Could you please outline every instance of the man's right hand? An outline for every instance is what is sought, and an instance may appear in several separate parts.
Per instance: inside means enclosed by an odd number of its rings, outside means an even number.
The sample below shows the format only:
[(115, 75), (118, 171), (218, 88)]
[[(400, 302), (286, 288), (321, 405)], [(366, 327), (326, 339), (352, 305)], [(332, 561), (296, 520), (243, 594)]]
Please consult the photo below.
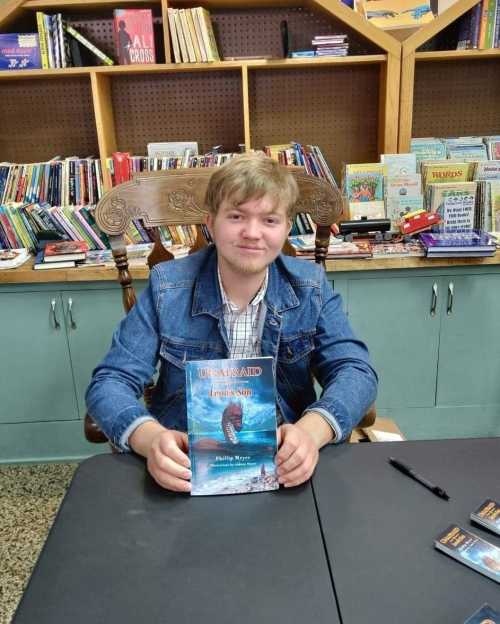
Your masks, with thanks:
[(191, 478), (190, 461), (188, 455), (188, 437), (186, 433), (167, 429), (157, 422), (147, 421), (138, 426), (129, 439), (129, 443), (132, 449), (147, 459), (147, 467), (150, 474), (159, 485), (170, 490), (180, 492), (191, 492)]

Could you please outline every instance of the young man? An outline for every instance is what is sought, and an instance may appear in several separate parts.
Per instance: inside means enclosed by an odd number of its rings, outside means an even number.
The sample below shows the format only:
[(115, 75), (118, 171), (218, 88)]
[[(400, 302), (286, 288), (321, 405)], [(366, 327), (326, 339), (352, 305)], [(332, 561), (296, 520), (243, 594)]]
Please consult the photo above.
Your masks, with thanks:
[[(275, 364), (278, 422), (278, 452), (276, 458), (278, 480), (286, 487), (298, 485), (311, 477), (318, 460), (318, 451), (324, 444), (346, 440), (376, 396), (377, 379), (364, 344), (355, 338), (342, 309), (340, 296), (333, 292), (321, 266), (279, 254), (291, 227), (291, 210), (299, 195), (294, 177), (278, 163), (260, 154), (247, 154), (230, 161), (212, 175), (206, 195), (207, 225), (215, 244), (184, 259), (159, 264), (153, 268), (148, 287), (114, 334), (111, 350), (96, 369), (86, 395), (88, 411), (111, 441), (123, 451), (132, 450), (146, 458), (149, 472), (160, 485), (174, 491), (190, 492), (190, 467), (186, 429), (185, 362), (189, 360), (273, 356)], [(146, 383), (153, 377), (159, 359), (161, 368), (149, 414), (138, 400)], [(324, 389), (320, 400), (315, 397), (313, 375)]]

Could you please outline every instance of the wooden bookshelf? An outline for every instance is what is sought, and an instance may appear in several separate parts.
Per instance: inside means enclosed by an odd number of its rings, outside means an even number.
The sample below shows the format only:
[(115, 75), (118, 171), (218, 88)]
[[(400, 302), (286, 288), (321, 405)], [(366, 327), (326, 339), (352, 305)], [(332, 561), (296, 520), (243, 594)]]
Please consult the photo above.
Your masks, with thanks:
[[(292, 140), (319, 145), (338, 177), (343, 163), (378, 160), (379, 154), (397, 150), (400, 67), (400, 43), (336, 0), (254, 0), (242, 6), (239, 0), (203, 0), (199, 3), (210, 10), (221, 56), (273, 55), (273, 60), (222, 61), (217, 63), (173, 64), (170, 50), (167, 9), (193, 6), (193, 2), (162, 0), (135, 1), (105, 0), (28, 0), (24, 2), (9, 0), (0, 10), (0, 30), (4, 32), (37, 32), (35, 12), (61, 13), (102, 50), (113, 57), (112, 9), (129, 5), (153, 9), (158, 64), (153, 65), (80, 67), (76, 68), (1, 72), (2, 99), (0, 103), (0, 156), (3, 161), (38, 162), (55, 156), (92, 155), (107, 159), (116, 149), (143, 156), (148, 142), (164, 140), (197, 140), (203, 152), (220, 143), (228, 151), (237, 150), (240, 143), (248, 149)], [(315, 34), (348, 33), (351, 56), (340, 58), (282, 59), (279, 22), (287, 19), (294, 49), (304, 48)]]
[(498, 106), (500, 95), (500, 49), (419, 51), (420, 47), (432, 40), (477, 4), (477, 0), (459, 0), (431, 22), (425, 25), (402, 43), (398, 152), (409, 152), (411, 137), (438, 136), (491, 135), (500, 133), (500, 110)]

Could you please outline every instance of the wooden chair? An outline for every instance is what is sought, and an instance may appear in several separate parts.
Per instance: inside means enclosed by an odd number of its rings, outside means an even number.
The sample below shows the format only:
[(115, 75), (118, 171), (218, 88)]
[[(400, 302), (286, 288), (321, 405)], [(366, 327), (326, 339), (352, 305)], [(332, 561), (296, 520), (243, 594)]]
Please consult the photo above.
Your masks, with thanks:
[[(207, 212), (204, 206), (204, 199), (207, 186), (214, 168), (199, 168), (140, 173), (131, 181), (122, 184), (107, 192), (97, 204), (95, 216), (98, 226), (109, 236), (113, 256), (118, 272), (118, 280), (122, 288), (123, 306), (127, 314), (137, 300), (132, 282), (123, 235), (132, 219), (141, 219), (145, 227), (153, 228), (160, 225), (194, 224), (197, 229), (197, 239), (191, 253), (207, 245), (200, 226), (205, 220)], [(342, 212), (342, 195), (324, 180), (306, 175), (301, 168), (292, 171), (299, 187), (299, 199), (294, 209), (295, 214), (305, 212), (310, 214), (317, 227), (315, 245), (315, 261), (324, 265), (330, 236), (330, 226), (338, 220)], [(159, 262), (173, 259), (173, 255), (164, 247), (158, 235), (148, 259), (148, 264), (150, 268)], [(87, 413), (84, 424), (85, 435), (88, 441), (99, 443), (108, 440)], [(375, 418), (374, 411), (367, 413), (362, 422), (363, 427), (370, 426)], [(294, 249), (287, 241), (282, 251), (289, 255), (295, 255)], [(147, 406), (153, 389), (150, 385), (145, 391), (145, 402)]]

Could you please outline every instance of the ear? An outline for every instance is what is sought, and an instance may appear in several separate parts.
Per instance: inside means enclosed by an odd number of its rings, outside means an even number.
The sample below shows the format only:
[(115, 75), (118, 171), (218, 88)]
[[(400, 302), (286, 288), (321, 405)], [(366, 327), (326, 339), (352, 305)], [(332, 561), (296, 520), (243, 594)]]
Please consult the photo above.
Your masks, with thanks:
[(207, 213), (205, 220), (205, 223), (212, 239), (213, 240), (214, 239), (213, 234), (213, 229), (214, 217), (211, 213)]

